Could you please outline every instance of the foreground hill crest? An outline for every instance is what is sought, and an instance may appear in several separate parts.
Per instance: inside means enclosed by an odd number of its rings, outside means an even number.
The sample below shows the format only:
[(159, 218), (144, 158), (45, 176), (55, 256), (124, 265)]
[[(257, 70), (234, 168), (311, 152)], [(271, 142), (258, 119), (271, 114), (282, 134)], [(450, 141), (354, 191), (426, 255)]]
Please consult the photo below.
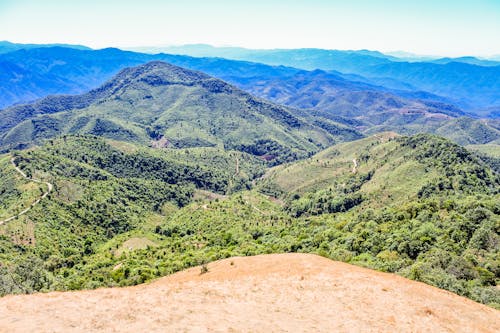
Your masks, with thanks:
[[(43, 294), (27, 296), (8, 296), (0, 300), (0, 308), (6, 309), (0, 319), (0, 325), (11, 332), (35, 330), (41, 332), (64, 331), (69, 330), (77, 332), (110, 331), (131, 332), (146, 330), (151, 332), (180, 331), (214, 331), (293, 332), (412, 331), (494, 332), (499, 330), (500, 315), (498, 311), (442, 290), (403, 278), (396, 275), (378, 272), (326, 259), (315, 255), (301, 254), (277, 254), (242, 258), (238, 257), (210, 263), (206, 274), (200, 274), (200, 267), (195, 267), (142, 286), (62, 293)], [(60, 312), (64, 315), (47, 320)]]

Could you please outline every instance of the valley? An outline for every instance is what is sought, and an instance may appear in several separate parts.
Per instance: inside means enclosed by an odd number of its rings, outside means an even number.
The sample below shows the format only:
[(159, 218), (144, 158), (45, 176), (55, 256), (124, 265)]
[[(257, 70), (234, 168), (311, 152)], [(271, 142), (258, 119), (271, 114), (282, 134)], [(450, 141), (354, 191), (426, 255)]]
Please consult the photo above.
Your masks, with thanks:
[[(401, 137), (393, 133), (386, 133), (356, 141), (338, 144), (305, 160), (268, 168), (268, 162), (246, 153), (211, 148), (157, 149), (87, 135), (67, 136), (48, 140), (43, 146), (15, 153), (16, 162), (26, 174), (54, 184), (54, 191), (26, 214), (3, 226), (0, 258), (9, 265), (3, 267), (2, 293), (57, 290), (91, 289), (104, 286), (125, 286), (137, 284), (193, 266), (228, 257), (287, 252), (315, 253), (334, 259), (398, 274), (446, 289), (496, 307), (500, 298), (495, 283), (498, 265), (499, 177), (490, 167), (463, 148), (444, 139), (427, 135)], [(27, 233), (22, 225), (35, 224), (34, 232)], [(352, 172), (354, 158), (357, 162), (356, 173)]]
[(0, 42), (0, 269), (0, 331), (103, 331), (170, 330), (299, 331), (425, 331), (497, 331), (500, 305), (500, 142), (498, 62), (470, 57), (413, 60), (377, 52), (306, 49), (252, 50), (196, 46), (166, 49), (169, 53), (143, 53), (110, 48), (96, 50), (75, 44), (34, 45)]

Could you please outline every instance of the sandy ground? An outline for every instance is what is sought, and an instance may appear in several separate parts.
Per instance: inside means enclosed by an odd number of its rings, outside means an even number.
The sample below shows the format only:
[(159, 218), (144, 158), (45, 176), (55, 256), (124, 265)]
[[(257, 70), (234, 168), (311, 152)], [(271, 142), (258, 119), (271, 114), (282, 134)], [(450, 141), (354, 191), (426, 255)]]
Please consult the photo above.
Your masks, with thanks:
[(233, 332), (500, 332), (500, 312), (448, 292), (390, 274), (377, 272), (329, 260), (315, 255), (297, 254), (282, 254), (228, 259), (208, 264), (209, 272), (201, 275), (199, 266), (158, 280), (150, 284), (133, 287), (17, 296), (8, 296), (0, 299), (0, 332)]

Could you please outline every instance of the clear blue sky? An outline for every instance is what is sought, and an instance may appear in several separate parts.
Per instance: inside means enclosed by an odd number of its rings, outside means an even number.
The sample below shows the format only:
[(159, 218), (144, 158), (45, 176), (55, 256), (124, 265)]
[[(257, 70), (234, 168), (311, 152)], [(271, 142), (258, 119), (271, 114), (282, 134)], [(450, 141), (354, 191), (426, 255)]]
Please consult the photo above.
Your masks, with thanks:
[(226, 45), (254, 48), (288, 48), (311, 47), (338, 49), (368, 49), (384, 51), (402, 50), (422, 54), (449, 55), (479, 55), (484, 56), (500, 54), (500, 0), (330, 0), (253, 0), (249, 1), (229, 0), (141, 0), (137, 1), (123, 0), (0, 0), (0, 40), (28, 43), (78, 43), (97, 48), (111, 46), (151, 46), (205, 43), (219, 46)]

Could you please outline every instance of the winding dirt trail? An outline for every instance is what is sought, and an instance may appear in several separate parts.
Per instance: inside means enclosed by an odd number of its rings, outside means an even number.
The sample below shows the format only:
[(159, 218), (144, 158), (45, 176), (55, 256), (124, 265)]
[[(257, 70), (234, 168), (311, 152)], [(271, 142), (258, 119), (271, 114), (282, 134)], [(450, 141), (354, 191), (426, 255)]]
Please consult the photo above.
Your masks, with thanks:
[(208, 332), (468, 332), (500, 333), (500, 312), (451, 293), (422, 283), (408, 280), (394, 274), (382, 273), (308, 254), (277, 254), (226, 259), (208, 264), (208, 272), (201, 274), (201, 267), (196, 267), (160, 279), (148, 284), (124, 288), (105, 288), (97, 290), (0, 297), (0, 332)]
[(43, 193), (41, 197), (36, 200), (27, 208), (17, 214), (6, 219), (0, 221), (0, 225), (4, 224), (17, 218), (27, 213), (53, 190), (53, 184), (36, 179), (30, 178), (15, 164), (15, 159), (13, 156), (10, 161), (11, 163), (14, 167), (17, 172), (24, 178), (28, 180), (33, 182), (47, 185), (47, 191)]
[(356, 159), (353, 159), (352, 161), (353, 163), (353, 167), (352, 172), (354, 175), (357, 171), (358, 164)]
[(236, 169), (235, 176), (238, 176), (239, 174), (239, 159), (237, 155), (236, 160)]

